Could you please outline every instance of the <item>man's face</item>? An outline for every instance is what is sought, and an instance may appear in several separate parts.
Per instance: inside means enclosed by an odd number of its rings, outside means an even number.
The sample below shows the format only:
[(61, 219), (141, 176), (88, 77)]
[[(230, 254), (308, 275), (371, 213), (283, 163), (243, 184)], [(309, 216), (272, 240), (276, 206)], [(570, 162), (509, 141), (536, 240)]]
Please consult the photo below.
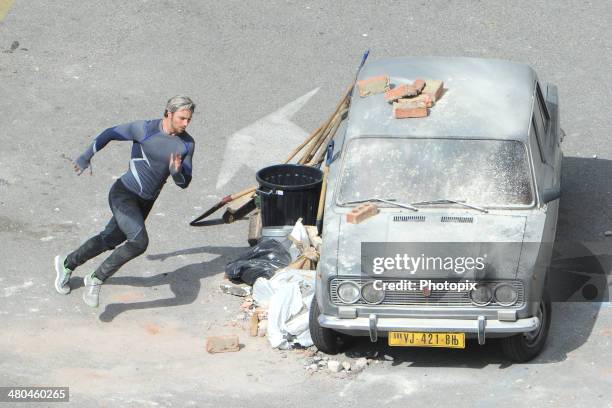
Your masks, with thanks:
[(171, 128), (172, 133), (181, 133), (185, 131), (192, 118), (192, 112), (186, 109), (184, 110), (180, 110), (173, 113), (168, 111), (168, 117), (170, 120)]

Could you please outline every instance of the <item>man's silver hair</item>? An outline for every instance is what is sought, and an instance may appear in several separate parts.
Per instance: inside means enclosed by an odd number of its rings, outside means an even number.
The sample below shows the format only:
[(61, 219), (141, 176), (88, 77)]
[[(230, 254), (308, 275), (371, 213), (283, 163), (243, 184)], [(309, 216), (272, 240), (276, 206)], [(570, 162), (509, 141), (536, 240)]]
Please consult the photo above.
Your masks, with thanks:
[(185, 96), (178, 95), (171, 98), (167, 101), (166, 107), (164, 113), (164, 117), (166, 117), (168, 112), (176, 112), (180, 110), (189, 110), (194, 113), (196, 105), (189, 97)]

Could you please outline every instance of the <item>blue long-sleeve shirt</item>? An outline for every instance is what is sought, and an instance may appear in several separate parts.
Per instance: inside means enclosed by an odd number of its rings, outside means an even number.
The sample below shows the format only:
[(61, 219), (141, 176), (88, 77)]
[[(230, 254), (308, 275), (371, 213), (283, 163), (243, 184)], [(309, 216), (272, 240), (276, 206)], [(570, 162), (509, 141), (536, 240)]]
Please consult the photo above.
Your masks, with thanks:
[(164, 132), (161, 125), (161, 119), (156, 120), (137, 121), (109, 128), (96, 137), (93, 142), (88, 148), (76, 161), (77, 165), (82, 169), (89, 167), (91, 158), (112, 140), (127, 141), (133, 141), (129, 169), (121, 176), (121, 180), (127, 188), (144, 199), (151, 200), (157, 198), (170, 173), (170, 154), (180, 154), (182, 159), (181, 170), (172, 175), (174, 181), (180, 188), (186, 188), (190, 183), (192, 176), (192, 159), (195, 146), (195, 140), (186, 132), (176, 135), (170, 135)]

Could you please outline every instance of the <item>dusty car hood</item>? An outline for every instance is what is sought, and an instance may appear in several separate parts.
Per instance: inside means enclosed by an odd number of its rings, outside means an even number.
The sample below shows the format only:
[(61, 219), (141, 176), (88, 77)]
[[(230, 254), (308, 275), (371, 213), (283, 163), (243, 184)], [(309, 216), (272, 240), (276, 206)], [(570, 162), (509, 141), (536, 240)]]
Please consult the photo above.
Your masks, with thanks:
[[(527, 216), (490, 214), (471, 212), (389, 212), (385, 211), (359, 224), (347, 224), (345, 215), (341, 217), (339, 227), (337, 269), (339, 275), (359, 275), (363, 272), (372, 276), (372, 257), (388, 257), (398, 253), (407, 254), (412, 257), (464, 257), (481, 258), (486, 267), (479, 269), (466, 270), (460, 273), (435, 267), (410, 273), (405, 271), (385, 270), (381, 277), (472, 279), (511, 279), (516, 277), (521, 253), (521, 247), (526, 225)], [(362, 254), (362, 243), (366, 243)]]

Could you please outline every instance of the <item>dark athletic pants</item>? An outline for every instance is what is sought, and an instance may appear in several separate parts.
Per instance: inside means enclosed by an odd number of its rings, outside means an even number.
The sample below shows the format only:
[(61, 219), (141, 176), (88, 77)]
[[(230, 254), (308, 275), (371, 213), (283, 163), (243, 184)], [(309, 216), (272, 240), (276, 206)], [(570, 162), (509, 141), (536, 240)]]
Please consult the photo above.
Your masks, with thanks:
[[(140, 255), (145, 251), (148, 245), (148, 237), (144, 222), (150, 211), (155, 200), (145, 200), (126, 188), (119, 178), (111, 188), (109, 194), (109, 203), (113, 216), (102, 232), (86, 241), (76, 250), (68, 255), (64, 265), (72, 270), (89, 260), (107, 250), (115, 249), (104, 261), (95, 272), (97, 278), (104, 281), (115, 273), (123, 264)], [(126, 240), (125, 244), (115, 248)]]

